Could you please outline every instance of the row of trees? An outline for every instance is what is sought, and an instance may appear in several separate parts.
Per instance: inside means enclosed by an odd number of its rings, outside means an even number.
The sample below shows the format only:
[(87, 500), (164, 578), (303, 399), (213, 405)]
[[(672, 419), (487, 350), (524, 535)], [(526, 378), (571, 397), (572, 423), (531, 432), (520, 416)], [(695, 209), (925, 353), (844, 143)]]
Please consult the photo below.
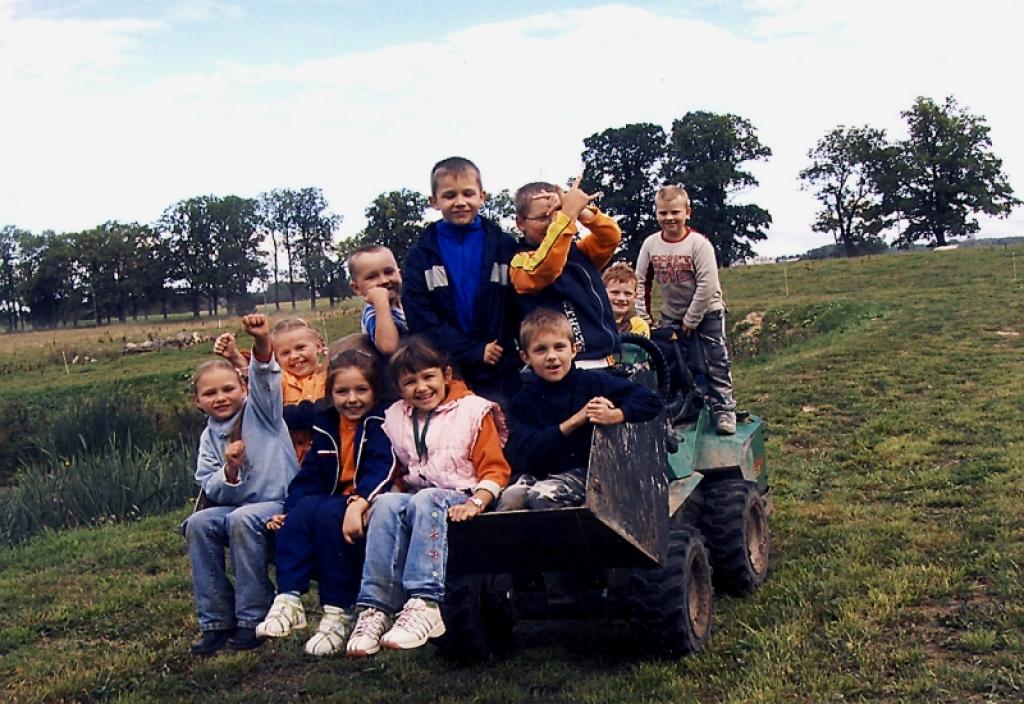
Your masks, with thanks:
[(849, 256), (871, 248), (872, 243), (890, 234), (893, 245), (904, 247), (920, 242), (944, 246), (950, 238), (970, 235), (980, 230), (976, 213), (1005, 217), (1019, 204), (1002, 169), (1002, 161), (991, 152), (992, 144), (985, 118), (970, 113), (949, 96), (941, 105), (928, 98), (918, 97), (910, 109), (901, 112), (909, 130), (906, 140), (888, 141), (885, 131), (867, 126), (854, 127), (838, 126), (828, 133), (807, 153), (812, 163), (799, 173), (803, 189), (813, 190), (822, 207), (812, 227), (817, 232), (830, 233)]
[[(0, 309), (10, 330), (29, 322), (37, 326), (73, 323), (88, 314), (98, 322), (184, 308), (198, 317), (202, 311), (239, 310), (251, 305), (250, 286), (261, 280), (279, 307), (283, 291), (293, 307), (298, 296), (333, 301), (349, 292), (343, 261), (354, 248), (375, 242), (389, 246), (401, 262), (424, 226), (428, 198), (406, 188), (379, 194), (365, 211), (367, 226), (358, 234), (339, 242), (336, 233), (342, 217), (331, 212), (320, 188), (276, 189), (254, 198), (199, 196), (175, 203), (152, 225), (111, 222), (83, 232), (34, 235), (11, 226), (0, 229)], [(799, 173), (803, 188), (813, 190), (823, 206), (812, 228), (833, 234), (849, 255), (877, 250), (885, 235), (894, 233), (893, 243), (903, 247), (923, 240), (935, 244), (979, 230), (975, 214), (1005, 215), (1020, 202), (1013, 195), (998, 159), (993, 155), (986, 121), (963, 110), (951, 97), (942, 106), (921, 97), (903, 115), (908, 125), (908, 139), (890, 143), (881, 129), (837, 126), (808, 153), (812, 164)], [(656, 124), (642, 123), (607, 129), (584, 139), (585, 191), (604, 190), (603, 208), (618, 218), (624, 234), (620, 255), (634, 262), (645, 235), (657, 230), (652, 201), (660, 184), (681, 183), (688, 189), (694, 210), (691, 224), (710, 238), (724, 267), (753, 254), (753, 244), (766, 238), (770, 212), (755, 204), (737, 202), (739, 194), (759, 184), (746, 165), (772, 156), (751, 123), (740, 116), (696, 111), (675, 120), (668, 131)], [(504, 189), (487, 198), (482, 213), (509, 229), (515, 211), (511, 194)]]
[(341, 217), (329, 212), (326, 200), (318, 187), (296, 190), (278, 189), (255, 198), (198, 196), (170, 205), (154, 224), (110, 222), (81, 232), (59, 234), (49, 230), (38, 235), (8, 225), (0, 230), (0, 308), (9, 331), (30, 323), (37, 327), (72, 324), (86, 316), (99, 323), (185, 308), (198, 317), (202, 311), (241, 310), (252, 304), (249, 288), (255, 280), (272, 283), (277, 294), (285, 287), (293, 308), (298, 295), (308, 295), (315, 306), (319, 296), (333, 300), (346, 292), (336, 233)]

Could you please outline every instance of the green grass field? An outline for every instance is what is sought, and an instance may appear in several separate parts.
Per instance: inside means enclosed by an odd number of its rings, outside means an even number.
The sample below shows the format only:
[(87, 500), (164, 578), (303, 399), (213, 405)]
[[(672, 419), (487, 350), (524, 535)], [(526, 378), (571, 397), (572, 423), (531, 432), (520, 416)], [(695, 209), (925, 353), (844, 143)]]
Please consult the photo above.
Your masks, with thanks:
[[(752, 598), (717, 598), (714, 631), (706, 650), (684, 659), (647, 658), (625, 623), (526, 623), (518, 628), (524, 647), (516, 657), (487, 665), (451, 668), (430, 648), (358, 661), (304, 657), (301, 636), (249, 653), (195, 660), (186, 652), (195, 632), (188, 565), (178, 526), (187, 509), (130, 523), (41, 535), (16, 548), (0, 549), (0, 701), (87, 701), (614, 702), (1013, 702), (1024, 696), (1024, 280), (1014, 280), (1009, 249), (980, 249), (758, 267), (723, 272), (723, 283), (737, 328), (733, 340), (745, 353), (734, 369), (740, 405), (767, 418), (768, 466), (775, 496), (772, 577)], [(121, 375), (169, 389), (196, 360), (157, 370), (156, 356)], [(27, 393), (27, 381), (0, 376), (0, 396)], [(92, 387), (65, 379), (60, 389), (79, 394)], [(62, 368), (37, 370), (43, 379), (59, 379)]]

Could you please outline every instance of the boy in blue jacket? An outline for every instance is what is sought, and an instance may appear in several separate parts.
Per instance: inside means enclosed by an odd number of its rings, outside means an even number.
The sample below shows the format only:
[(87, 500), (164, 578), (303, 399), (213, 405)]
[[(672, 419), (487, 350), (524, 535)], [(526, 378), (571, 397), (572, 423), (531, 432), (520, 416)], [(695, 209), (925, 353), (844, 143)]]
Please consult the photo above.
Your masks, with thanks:
[(662, 401), (652, 390), (601, 370), (575, 369), (573, 362), (577, 350), (568, 318), (551, 308), (539, 307), (523, 320), (520, 336), (523, 359), (537, 376), (514, 397), (508, 410), (510, 459), (518, 478), (502, 492), (496, 510), (535, 509), (582, 505), (585, 497), (585, 485), (593, 426), (650, 420), (662, 411)]
[(462, 377), (474, 393), (503, 404), (519, 387), (518, 362), (514, 347), (516, 320), (509, 281), (509, 264), (516, 249), (516, 240), (478, 213), (486, 197), (478, 168), (469, 159), (450, 157), (439, 162), (432, 168), (430, 205), (441, 212), (442, 220), (429, 225), (405, 257), (402, 302), (410, 333), (425, 335), (456, 364)]

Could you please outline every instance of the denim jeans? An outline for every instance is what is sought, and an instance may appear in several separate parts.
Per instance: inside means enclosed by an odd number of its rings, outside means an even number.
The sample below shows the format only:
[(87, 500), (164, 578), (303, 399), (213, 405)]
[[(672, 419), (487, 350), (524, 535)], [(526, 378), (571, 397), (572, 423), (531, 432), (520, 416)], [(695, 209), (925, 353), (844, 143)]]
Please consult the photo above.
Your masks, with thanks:
[(397, 613), (408, 596), (439, 602), (444, 598), (448, 546), (447, 539), (447, 513), (449, 508), (466, 502), (469, 497), (465, 492), (428, 487), (414, 494), (398, 493), (382, 493), (374, 501), (367, 534), (366, 554), (357, 603), (362, 606), (371, 606), (391, 614)]
[(321, 604), (347, 608), (353, 605), (359, 588), (363, 562), (364, 542), (360, 541), (353, 545), (346, 543), (342, 533), (342, 525), (347, 506), (347, 496), (310, 495), (300, 499), (288, 514), (283, 527), (279, 530), (275, 540), (275, 555), (276, 577), (279, 591), (305, 593), (309, 589), (311, 578), (318, 581)]
[[(243, 505), (238, 507), (218, 506), (196, 512), (185, 521), (185, 533), (192, 570), (194, 594), (200, 630), (206, 631), (254, 628), (263, 620), (274, 598), (274, 587), (268, 575), (268, 546), (265, 525), (272, 515), (283, 513), (283, 503), (274, 501)], [(225, 549), (230, 551), (235, 584), (228, 580), (225, 561)]]

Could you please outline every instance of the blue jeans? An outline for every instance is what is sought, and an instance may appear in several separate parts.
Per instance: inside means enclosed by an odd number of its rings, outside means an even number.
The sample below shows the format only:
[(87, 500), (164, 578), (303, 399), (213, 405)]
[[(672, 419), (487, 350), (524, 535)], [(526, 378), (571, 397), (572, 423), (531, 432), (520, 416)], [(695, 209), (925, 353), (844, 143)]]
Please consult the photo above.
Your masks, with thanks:
[[(268, 575), (268, 545), (265, 525), (272, 515), (283, 513), (283, 502), (274, 501), (243, 505), (238, 507), (224, 506), (212, 507), (195, 513), (185, 521), (185, 533), (192, 570), (194, 593), (200, 631), (230, 630), (236, 628), (254, 628), (263, 620), (274, 598), (274, 587)], [(225, 562), (225, 549), (230, 551), (235, 584), (228, 580)]]
[(342, 533), (342, 525), (347, 506), (347, 496), (310, 495), (300, 499), (288, 514), (283, 527), (278, 532), (275, 543), (276, 577), (279, 591), (305, 593), (309, 589), (311, 578), (318, 581), (321, 604), (347, 608), (353, 606), (359, 587), (363, 561), (364, 543), (360, 540), (354, 545), (347, 544)]
[(448, 546), (447, 537), (448, 526), (447, 513), (449, 508), (466, 502), (469, 498), (466, 492), (428, 487), (414, 494), (396, 493), (381, 494), (374, 501), (368, 529), (366, 553), (357, 603), (362, 606), (371, 606), (392, 615), (400, 609), (408, 596), (439, 602), (444, 598)]

